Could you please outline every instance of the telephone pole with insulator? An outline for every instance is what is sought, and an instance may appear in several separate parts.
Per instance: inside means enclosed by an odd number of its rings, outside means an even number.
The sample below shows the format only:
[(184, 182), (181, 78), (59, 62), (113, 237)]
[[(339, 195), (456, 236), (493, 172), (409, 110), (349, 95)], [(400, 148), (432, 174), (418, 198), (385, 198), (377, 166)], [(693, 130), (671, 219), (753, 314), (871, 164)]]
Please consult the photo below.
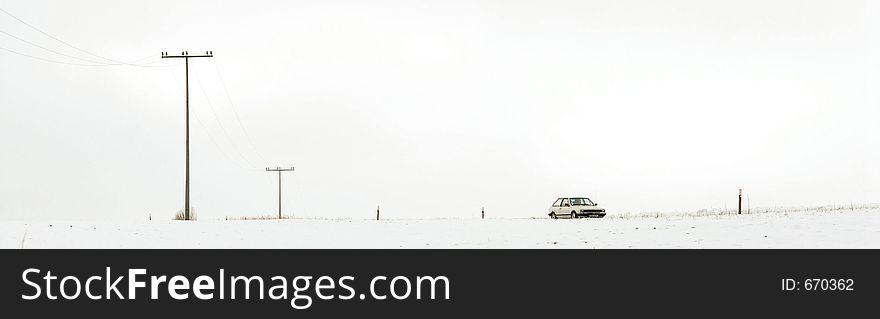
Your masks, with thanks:
[(179, 55), (170, 55), (166, 52), (161, 52), (161, 58), (183, 58), (185, 61), (185, 106), (186, 104), (185, 111), (185, 197), (184, 220), (191, 220), (190, 211), (190, 161), (189, 138), (189, 96), (188, 73), (188, 62), (190, 58), (209, 58), (213, 57), (212, 51), (207, 51), (203, 54), (189, 55), (188, 51), (184, 51)]
[(285, 168), (277, 167), (275, 168), (266, 168), (266, 171), (274, 171), (278, 172), (278, 218), (282, 220), (282, 176), (281, 172), (290, 171), (294, 171), (294, 167)]

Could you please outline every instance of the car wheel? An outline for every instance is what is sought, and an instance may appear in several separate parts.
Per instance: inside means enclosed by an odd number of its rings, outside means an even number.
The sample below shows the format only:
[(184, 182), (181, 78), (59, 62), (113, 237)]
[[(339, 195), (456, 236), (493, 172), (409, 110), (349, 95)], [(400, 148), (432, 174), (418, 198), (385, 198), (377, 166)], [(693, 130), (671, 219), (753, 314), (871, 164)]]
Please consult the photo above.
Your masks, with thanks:
[(571, 212), (571, 219), (576, 219), (577, 217), (576, 212)]
[(557, 219), (557, 217), (555, 213), (551, 213), (550, 215), (551, 219)]

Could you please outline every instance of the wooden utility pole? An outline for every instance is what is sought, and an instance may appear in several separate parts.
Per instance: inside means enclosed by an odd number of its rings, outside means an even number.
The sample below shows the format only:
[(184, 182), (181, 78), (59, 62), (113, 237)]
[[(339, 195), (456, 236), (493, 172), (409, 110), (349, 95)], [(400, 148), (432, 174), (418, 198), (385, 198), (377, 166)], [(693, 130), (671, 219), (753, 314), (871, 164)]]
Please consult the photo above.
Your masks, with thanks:
[(278, 167), (274, 168), (266, 168), (266, 171), (278, 171), (278, 218), (281, 219), (282, 217), (282, 176), (281, 172), (286, 171), (294, 171), (294, 167), (285, 168)]
[(185, 61), (186, 102), (185, 121), (185, 197), (184, 220), (190, 220), (190, 183), (189, 179), (190, 175), (190, 161), (189, 138), (189, 106), (188, 71), (188, 62), (189, 58), (208, 58), (213, 57), (212, 51), (206, 51), (204, 55), (189, 55), (187, 50), (178, 55), (169, 55), (168, 52), (162, 52), (161, 57), (164, 58), (183, 58)]

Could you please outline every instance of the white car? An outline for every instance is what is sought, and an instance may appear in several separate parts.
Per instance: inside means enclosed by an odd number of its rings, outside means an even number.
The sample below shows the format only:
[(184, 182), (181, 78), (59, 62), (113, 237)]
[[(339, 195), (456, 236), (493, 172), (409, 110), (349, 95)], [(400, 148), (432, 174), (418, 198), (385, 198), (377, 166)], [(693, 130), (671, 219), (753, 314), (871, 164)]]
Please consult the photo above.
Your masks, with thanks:
[(564, 197), (556, 200), (550, 208), (549, 216), (554, 219), (567, 217), (573, 219), (580, 217), (596, 217), (600, 218), (606, 215), (605, 209), (600, 207), (588, 198), (584, 197)]

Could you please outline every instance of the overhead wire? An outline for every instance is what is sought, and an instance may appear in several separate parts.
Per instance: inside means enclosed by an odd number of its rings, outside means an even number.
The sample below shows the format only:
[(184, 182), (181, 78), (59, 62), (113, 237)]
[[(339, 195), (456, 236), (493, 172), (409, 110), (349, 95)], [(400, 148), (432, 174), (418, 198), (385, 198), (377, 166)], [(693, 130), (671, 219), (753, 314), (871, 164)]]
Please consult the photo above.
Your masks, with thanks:
[(197, 114), (193, 113), (194, 116), (197, 122), (204, 130), (206, 135), (214, 146), (218, 149), (223, 156), (224, 157), (233, 164), (244, 171), (252, 171), (255, 169), (250, 169), (246, 167), (240, 163), (232, 159), (232, 158), (227, 152), (222, 149), (219, 144), (209, 131), (208, 127), (204, 123)]
[[(36, 43), (2, 30), (0, 32), (15, 39), (48, 52), (87, 63), (62, 61), (33, 55), (2, 47), (0, 49), (8, 52), (40, 61), (66, 65), (96, 67), (117, 66), (156, 67), (173, 67), (184, 63), (165, 65), (152, 65), (164, 61), (164, 59), (142, 63), (137, 63), (155, 56), (154, 54), (128, 62), (112, 59), (81, 48), (65, 41), (27, 22), (1, 7), (0, 11), (9, 16), (33, 30), (70, 48), (98, 59), (102, 59), (110, 62), (97, 61), (92, 59), (87, 59), (55, 50)], [(262, 162), (267, 162), (264, 156), (259, 152), (250, 134), (241, 120), (233, 102), (224, 78), (217, 62), (213, 61), (216, 72), (235, 119), (239, 127), (244, 134), (248, 145)], [(217, 123), (220, 127), (225, 137), (229, 140), (229, 144), (238, 152), (239, 157), (249, 166), (256, 166), (245, 157), (237, 145), (233, 141), (229, 133), (222, 124), (216, 111), (211, 102), (197, 73), (194, 68), (194, 75)], [(205, 130), (210, 140), (225, 157), (239, 167), (244, 168), (221, 148), (199, 117), (194, 113), (198, 122)]]
[(222, 86), (234, 116), (239, 126), (247, 139), (248, 143), (251, 148), (255, 153), (264, 163), (269, 163), (265, 158), (259, 151), (256, 147), (250, 135), (240, 119), (240, 118), (233, 102), (230, 94), (215, 57), (215, 58), (211, 59), (214, 64), (217, 74)]
[(34, 59), (52, 63), (69, 65), (78, 66), (101, 67), (106, 66), (104, 65), (94, 64), (74, 63), (54, 60), (35, 56), (20, 52), (10, 49), (4, 47), (0, 47), (0, 50), (2, 50), (22, 56)]
[[(70, 65), (74, 66), (95, 67), (101, 67), (112, 66), (107, 64), (92, 64), (72, 62), (63, 61), (47, 58), (37, 56), (21, 52), (15, 50), (0, 46), (0, 50), (8, 52), (21, 56), (36, 60), (57, 64)], [(182, 64), (182, 62), (178, 63), (163, 65), (148, 65), (157, 63), (162, 62), (161, 60), (147, 63), (137, 66), (143, 67), (147, 67), (164, 68), (178, 66)]]
[[(219, 144), (210, 132), (207, 126), (202, 122), (196, 111), (191, 113), (196, 119), (196, 121), (204, 130), (205, 135), (208, 136), (208, 139), (227, 161), (228, 161), (240, 169), (247, 171), (252, 171), (253, 169), (246, 168), (247, 165), (243, 165), (237, 161), (232, 158)], [(175, 83), (179, 93), (184, 94), (180, 89), (178, 80), (173, 73), (169, 72)]]
[(250, 166), (259, 167), (245, 157), (238, 146), (234, 142), (227, 130), (220, 120), (220, 118), (204, 87), (203, 83), (199, 75), (196, 67), (192, 67), (191, 70), (202, 93), (217, 124), (233, 149), (235, 149), (241, 159)]
[(83, 58), (65, 53), (34, 43), (23, 38), (2, 30), (0, 32), (8, 36), (28, 44), (47, 51), (56, 54), (81, 61), (90, 63), (91, 64), (79, 63), (74, 63), (59, 61), (43, 58), (36, 57), (32, 55), (22, 53), (9, 49), (5, 50), (21, 55), (49, 62), (72, 65), (83, 66), (122, 66), (145, 67), (166, 67), (174, 65), (149, 65), (157, 63), (162, 60), (140, 64), (136, 63), (152, 57), (156, 54), (150, 54), (149, 56), (128, 62), (111, 59), (80, 48), (69, 43), (42, 30), (28, 23), (2, 8), (0, 8), (0, 11), (32, 29), (44, 35), (69, 47), (97, 58), (109, 61), (112, 63)]
[(44, 35), (65, 45), (76, 50), (89, 55), (102, 59), (116, 63), (125, 64), (125, 62), (117, 61), (113, 59), (107, 58), (102, 56), (80, 48), (71, 44), (52, 35), (28, 23), (2, 8), (0, 8), (0, 11), (32, 29)]
[(106, 62), (100, 62), (82, 58), (75, 56), (66, 54), (43, 46), (29, 41), (7, 32), (0, 29), (0, 33), (1, 33), (30, 45), (53, 53), (63, 56), (86, 62), (93, 64), (103, 64)]

